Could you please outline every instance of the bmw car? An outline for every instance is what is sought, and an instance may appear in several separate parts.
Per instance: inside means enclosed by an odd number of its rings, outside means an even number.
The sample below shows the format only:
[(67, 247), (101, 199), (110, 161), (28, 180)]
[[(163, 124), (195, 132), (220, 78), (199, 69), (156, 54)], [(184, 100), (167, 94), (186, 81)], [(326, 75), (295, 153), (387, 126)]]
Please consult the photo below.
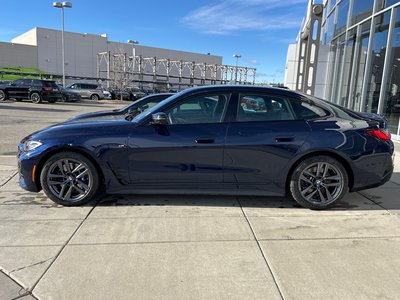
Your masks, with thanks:
[(95, 112), (83, 114), (73, 117), (66, 121), (89, 121), (104, 119), (108, 119), (112, 118), (116, 119), (129, 117), (127, 116), (133, 117), (140, 113), (141, 113), (169, 97), (173, 95), (173, 93), (162, 93), (158, 94), (155, 94), (144, 97), (139, 100), (135, 101), (128, 105), (120, 109), (111, 110)]
[[(326, 209), (342, 199), (346, 193), (379, 186), (388, 181), (392, 175), (394, 147), (384, 118), (375, 114), (358, 113), (307, 95), (283, 89), (252, 86), (224, 85), (192, 88), (174, 95), (131, 120), (126, 119), (73, 122), (61, 123), (34, 133), (23, 139), (19, 145), (18, 158), (20, 186), (29, 191), (38, 192), (43, 189), (47, 196), (56, 203), (68, 206), (84, 204), (93, 201), (101, 190), (108, 194), (148, 193), (240, 195), (290, 196), (304, 207), (312, 209)], [(258, 103), (249, 107), (248, 103)]]

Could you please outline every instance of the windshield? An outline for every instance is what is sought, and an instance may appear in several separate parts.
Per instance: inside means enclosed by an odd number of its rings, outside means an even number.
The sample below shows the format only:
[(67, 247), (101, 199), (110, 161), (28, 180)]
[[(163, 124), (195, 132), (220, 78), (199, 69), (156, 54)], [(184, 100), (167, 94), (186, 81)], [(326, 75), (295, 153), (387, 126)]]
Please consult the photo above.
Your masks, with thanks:
[(181, 92), (167, 98), (151, 108), (136, 116), (132, 121), (135, 122), (139, 122), (143, 119), (150, 115), (154, 112), (158, 110), (159, 108), (163, 106), (167, 103), (174, 100), (175, 99), (181, 95), (184, 91)]

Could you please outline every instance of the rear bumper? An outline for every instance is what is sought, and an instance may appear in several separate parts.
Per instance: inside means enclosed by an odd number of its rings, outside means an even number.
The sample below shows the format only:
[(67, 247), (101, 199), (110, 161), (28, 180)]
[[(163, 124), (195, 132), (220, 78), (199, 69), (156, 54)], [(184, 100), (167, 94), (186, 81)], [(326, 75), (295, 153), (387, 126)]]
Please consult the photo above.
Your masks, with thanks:
[(353, 192), (376, 187), (384, 184), (389, 181), (393, 173), (394, 168), (393, 157), (390, 153), (376, 153), (370, 155), (364, 156), (356, 161), (354, 161), (353, 176), (354, 174), (354, 182), (353, 186), (351, 190)]

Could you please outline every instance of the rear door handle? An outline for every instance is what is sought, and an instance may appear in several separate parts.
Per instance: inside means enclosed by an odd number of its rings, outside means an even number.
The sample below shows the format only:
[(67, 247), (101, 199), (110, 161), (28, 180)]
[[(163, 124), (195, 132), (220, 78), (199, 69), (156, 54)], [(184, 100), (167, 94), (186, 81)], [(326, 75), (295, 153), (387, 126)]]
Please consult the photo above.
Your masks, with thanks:
[(284, 137), (277, 137), (275, 138), (276, 142), (280, 143), (287, 142), (291, 142), (295, 139), (292, 137), (286, 137), (282, 136)]
[(203, 139), (195, 139), (196, 143), (201, 144), (210, 144), (214, 143), (214, 139), (210, 138), (207, 138)]

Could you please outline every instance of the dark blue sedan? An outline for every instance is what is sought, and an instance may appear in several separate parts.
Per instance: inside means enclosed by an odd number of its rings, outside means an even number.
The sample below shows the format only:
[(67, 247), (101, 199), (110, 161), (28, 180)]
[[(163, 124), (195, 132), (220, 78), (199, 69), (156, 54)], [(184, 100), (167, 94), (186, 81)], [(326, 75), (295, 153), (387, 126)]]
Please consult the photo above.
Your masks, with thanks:
[(379, 186), (389, 180), (393, 171), (393, 159), (394, 147), (384, 118), (375, 114), (358, 113), (309, 96), (282, 89), (251, 86), (228, 86), (203, 87), (188, 89), (169, 98), (131, 120), (103, 120), (87, 122), (72, 122), (54, 125), (24, 138), (19, 145), (19, 158), (20, 185), (27, 190), (37, 192), (43, 189), (49, 198), (62, 205), (81, 205), (95, 198), (100, 189), (110, 194), (145, 193), (259, 195), (281, 196), (290, 195), (301, 205), (313, 209), (323, 209), (331, 206), (348, 192)]

